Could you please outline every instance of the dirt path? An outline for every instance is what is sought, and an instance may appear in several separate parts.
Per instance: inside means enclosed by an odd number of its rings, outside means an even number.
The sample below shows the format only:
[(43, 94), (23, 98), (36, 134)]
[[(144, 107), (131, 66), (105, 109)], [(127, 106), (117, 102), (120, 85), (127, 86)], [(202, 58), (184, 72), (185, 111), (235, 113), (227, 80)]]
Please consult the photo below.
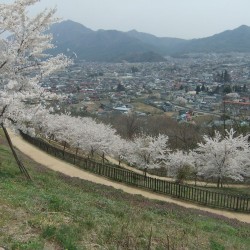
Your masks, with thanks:
[[(136, 173), (144, 175), (144, 172), (138, 169), (129, 166), (124, 163), (121, 163), (120, 166), (124, 168), (132, 171)], [(217, 184), (215, 183), (210, 183), (202, 181), (197, 181), (196, 184), (199, 187), (217, 187)], [(154, 175), (147, 173), (147, 176), (150, 177), (155, 178), (172, 182), (174, 181), (174, 179), (169, 177), (163, 177)], [(240, 188), (245, 188), (249, 186), (250, 189), (250, 186), (246, 184), (224, 184), (225, 187)], [(107, 156), (106, 157), (106, 158), (109, 162), (114, 164), (119, 165), (119, 162), (115, 159), (111, 157)], [(186, 184), (195, 185), (195, 181), (191, 181), (185, 181)]]
[[(143, 171), (130, 166), (123, 162), (121, 162), (120, 165), (122, 167), (125, 169), (132, 171), (136, 173), (144, 175), (145, 174)], [(199, 187), (217, 187), (217, 184), (215, 183), (210, 183), (203, 181), (196, 181), (196, 185)], [(147, 173), (147, 176), (150, 177), (168, 181), (173, 182), (174, 180), (174, 178), (169, 177), (165, 177), (154, 175)], [(240, 188), (244, 188), (249, 187), (250, 189), (250, 185), (244, 184), (224, 184), (224, 187)], [(119, 165), (119, 162), (119, 161), (109, 156), (107, 156), (105, 157), (107, 161), (113, 164)], [(56, 147), (63, 149), (64, 147), (57, 142), (53, 141), (49, 142), (51, 143)], [(66, 148), (65, 151), (66, 151), (72, 154), (75, 154), (75, 149)], [(191, 181), (185, 181), (186, 184), (195, 185), (195, 181), (189, 180)], [(80, 155), (79, 151), (78, 154), (79, 155)]]
[(250, 215), (239, 213), (237, 213), (204, 207), (198, 205), (192, 204), (162, 195), (149, 192), (131, 187), (119, 183), (113, 182), (109, 180), (84, 171), (72, 165), (65, 162), (54, 157), (49, 155), (33, 146), (22, 139), (21, 137), (17, 136), (10, 132), (11, 137), (13, 141), (14, 146), (26, 155), (35, 161), (55, 171), (57, 171), (72, 177), (76, 177), (96, 183), (114, 187), (114, 188), (123, 190), (125, 192), (132, 194), (138, 194), (150, 199), (165, 201), (170, 203), (174, 203), (187, 208), (192, 208), (201, 210), (224, 216), (230, 218), (237, 219), (240, 221), (250, 223)]

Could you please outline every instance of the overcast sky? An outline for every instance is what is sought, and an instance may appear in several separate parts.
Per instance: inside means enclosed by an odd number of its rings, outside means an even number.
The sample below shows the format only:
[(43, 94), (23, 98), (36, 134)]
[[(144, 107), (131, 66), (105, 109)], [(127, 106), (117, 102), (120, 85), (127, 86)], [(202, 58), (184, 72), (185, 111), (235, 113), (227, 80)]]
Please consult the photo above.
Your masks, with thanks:
[[(57, 7), (57, 15), (65, 20), (70, 19), (80, 23), (93, 30), (104, 29), (116, 29), (122, 31), (128, 31), (132, 29), (153, 34), (157, 36), (185, 38), (199, 38), (209, 36), (223, 31), (229, 29), (233, 29), (243, 24), (250, 26), (250, 0), (41, 0), (35, 9), (41, 9), (45, 7)], [(0, 0), (0, 3), (13, 2), (12, 0)]]

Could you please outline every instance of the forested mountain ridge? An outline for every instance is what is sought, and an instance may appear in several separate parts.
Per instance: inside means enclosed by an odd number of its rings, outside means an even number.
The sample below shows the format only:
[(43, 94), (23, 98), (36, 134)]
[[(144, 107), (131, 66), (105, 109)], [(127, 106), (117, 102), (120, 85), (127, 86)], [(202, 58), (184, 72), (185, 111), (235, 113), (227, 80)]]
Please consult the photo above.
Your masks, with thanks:
[(250, 52), (250, 27), (243, 25), (233, 30), (228, 30), (212, 36), (204, 38), (187, 40), (177, 38), (161, 37), (157, 37), (153, 35), (132, 30), (127, 32), (123, 32), (115, 30), (102, 30), (94, 31), (78, 23), (68, 20), (52, 26), (50, 30), (54, 37), (55, 48), (52, 54), (63, 53), (70, 56), (75, 52), (78, 58), (79, 59), (88, 61), (111, 62), (122, 62), (120, 61), (136, 62), (165, 61), (164, 57), (168, 55), (180, 55), (188, 53), (217, 53), (240, 52)]

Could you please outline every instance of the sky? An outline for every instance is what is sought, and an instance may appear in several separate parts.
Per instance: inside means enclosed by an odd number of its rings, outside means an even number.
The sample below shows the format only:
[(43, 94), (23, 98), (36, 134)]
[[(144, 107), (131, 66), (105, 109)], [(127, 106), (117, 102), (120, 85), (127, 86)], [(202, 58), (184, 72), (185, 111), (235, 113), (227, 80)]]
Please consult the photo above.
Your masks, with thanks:
[[(244, 24), (250, 26), (250, 0), (41, 0), (30, 12), (34, 13), (47, 7), (56, 7), (57, 11), (56, 15), (64, 20), (72, 20), (80, 23), (93, 30), (104, 29), (114, 29), (122, 31), (128, 31), (134, 29), (138, 31), (152, 34), (161, 37), (174, 37), (187, 39), (207, 37), (226, 30), (234, 29)], [(14, 0), (0, 0), (0, 3), (10, 3)]]

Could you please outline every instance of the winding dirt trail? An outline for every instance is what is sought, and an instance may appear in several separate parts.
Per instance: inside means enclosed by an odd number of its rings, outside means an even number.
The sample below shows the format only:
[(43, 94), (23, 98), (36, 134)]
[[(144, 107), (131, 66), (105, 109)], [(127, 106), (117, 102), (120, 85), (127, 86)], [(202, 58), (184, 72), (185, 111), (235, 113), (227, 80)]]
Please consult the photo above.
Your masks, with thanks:
[(9, 131), (12, 140), (15, 147), (19, 149), (23, 153), (28, 156), (35, 161), (51, 169), (72, 177), (76, 177), (96, 183), (112, 187), (123, 190), (125, 192), (132, 194), (138, 194), (150, 199), (154, 199), (176, 204), (188, 208), (192, 208), (201, 210), (220, 215), (230, 218), (236, 219), (243, 222), (250, 223), (250, 215), (246, 214), (230, 212), (231, 211), (224, 211), (205, 207), (194, 204), (189, 203), (172, 198), (142, 190), (135, 188), (127, 186), (124, 184), (113, 182), (105, 178), (94, 175), (78, 168), (73, 165), (69, 164), (50, 155), (49, 155), (30, 144), (25, 141), (20, 137), (14, 134)]
[[(124, 168), (125, 169), (130, 170), (136, 173), (144, 175), (144, 172), (140, 170), (133, 167), (131, 167), (124, 163), (121, 163), (120, 166)], [(197, 181), (196, 183), (198, 187), (217, 187), (217, 184), (215, 183), (210, 183), (202, 181)], [(150, 177), (155, 178), (172, 182), (174, 181), (174, 179), (170, 177), (165, 177), (154, 175), (147, 173), (147, 176)], [(241, 188), (245, 188), (249, 186), (246, 184), (224, 184), (225, 187)], [(119, 163), (117, 160), (108, 156), (106, 156), (106, 158), (109, 162), (114, 164), (119, 165)], [(191, 181), (185, 181), (186, 184), (195, 185), (195, 181), (189, 180)], [(250, 186), (249, 187), (250, 189)]]

